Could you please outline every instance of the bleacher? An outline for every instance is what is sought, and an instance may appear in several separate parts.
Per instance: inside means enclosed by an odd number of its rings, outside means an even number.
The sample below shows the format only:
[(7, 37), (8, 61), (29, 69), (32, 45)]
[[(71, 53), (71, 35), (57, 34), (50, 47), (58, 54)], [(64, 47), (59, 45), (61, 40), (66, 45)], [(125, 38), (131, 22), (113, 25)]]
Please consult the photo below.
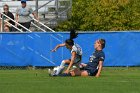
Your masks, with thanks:
[[(10, 8), (9, 9), (11, 12), (15, 14), (17, 7), (21, 5), (21, 2), (19, 1), (1, 1), (0, 4), (0, 12), (4, 11), (3, 10), (3, 6), (4, 4), (8, 4)], [(51, 7), (55, 7), (55, 0), (51, 2), (47, 4), (48, 5), (38, 10), (40, 12), (38, 13), (43, 13), (48, 12), (48, 8)], [(34, 1), (27, 1), (27, 5), (31, 6), (34, 11), (35, 9), (36, 2)], [(39, 6), (37, 7), (39, 7), (48, 2), (48, 0), (42, 1), (44, 0), (39, 0), (38, 4)]]
[[(51, 27), (55, 27), (57, 25), (57, 21), (55, 20), (66, 20), (67, 18), (67, 12), (62, 13), (64, 14), (58, 15), (58, 12), (62, 12), (69, 7), (68, 3), (66, 3), (71, 1), (69, 0), (58, 0), (58, 1), (58, 5), (56, 2), (57, 0), (53, 0), (50, 2), (49, 2), (50, 0), (38, 0), (38, 9), (39, 7), (38, 13), (40, 21), (46, 25), (50, 26)], [(21, 5), (21, 2), (20, 1), (4, 0), (0, 0), (0, 12), (3, 12), (3, 6), (4, 4), (8, 4), (9, 6), (9, 11), (10, 11), (15, 15), (17, 7)], [(27, 1), (27, 5), (32, 7), (33, 10), (35, 10), (36, 4), (36, 0), (31, 0), (33, 1)], [(41, 8), (40, 7), (44, 5), (45, 4), (47, 3), (48, 3), (48, 4)], [(59, 9), (56, 9), (57, 8)]]

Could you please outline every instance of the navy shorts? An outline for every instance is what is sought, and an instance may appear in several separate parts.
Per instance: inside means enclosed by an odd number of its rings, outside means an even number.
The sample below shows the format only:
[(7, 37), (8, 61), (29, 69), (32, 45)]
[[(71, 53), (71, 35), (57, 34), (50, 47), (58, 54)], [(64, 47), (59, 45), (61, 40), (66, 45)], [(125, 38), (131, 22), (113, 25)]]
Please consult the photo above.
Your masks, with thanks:
[(98, 69), (93, 70), (95, 71), (88, 69), (84, 69), (88, 72), (88, 76), (95, 76), (97, 74), (98, 70)]

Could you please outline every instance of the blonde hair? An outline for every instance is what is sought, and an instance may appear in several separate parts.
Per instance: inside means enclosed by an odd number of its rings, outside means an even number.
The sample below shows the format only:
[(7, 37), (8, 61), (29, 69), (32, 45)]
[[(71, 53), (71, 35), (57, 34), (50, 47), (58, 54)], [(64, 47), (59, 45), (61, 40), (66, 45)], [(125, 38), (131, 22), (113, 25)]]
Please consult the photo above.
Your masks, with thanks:
[(105, 39), (99, 39), (99, 41), (102, 47), (102, 49), (105, 48), (105, 43), (106, 43)]

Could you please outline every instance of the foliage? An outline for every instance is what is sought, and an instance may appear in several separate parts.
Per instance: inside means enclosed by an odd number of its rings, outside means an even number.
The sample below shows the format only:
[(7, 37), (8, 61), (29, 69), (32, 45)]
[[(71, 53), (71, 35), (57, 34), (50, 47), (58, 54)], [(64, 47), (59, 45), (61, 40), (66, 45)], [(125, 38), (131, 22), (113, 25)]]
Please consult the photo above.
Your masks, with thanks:
[(114, 31), (131, 30), (140, 30), (140, 0), (73, 0), (73, 4), (71, 18), (61, 23), (57, 26), (56, 30), (60, 31), (64, 30), (64, 31), (69, 29), (72, 28), (82, 31)]

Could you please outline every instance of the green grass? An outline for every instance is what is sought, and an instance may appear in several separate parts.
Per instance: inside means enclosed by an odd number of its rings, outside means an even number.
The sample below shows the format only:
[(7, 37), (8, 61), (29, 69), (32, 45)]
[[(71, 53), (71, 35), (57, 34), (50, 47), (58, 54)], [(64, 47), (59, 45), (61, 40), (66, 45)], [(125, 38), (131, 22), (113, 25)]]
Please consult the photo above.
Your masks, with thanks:
[(112, 67), (108, 68), (105, 68), (103, 69), (101, 77), (97, 78), (93, 77), (49, 77), (47, 71), (48, 70), (0, 70), (0, 93), (140, 93), (140, 68), (121, 68)]

